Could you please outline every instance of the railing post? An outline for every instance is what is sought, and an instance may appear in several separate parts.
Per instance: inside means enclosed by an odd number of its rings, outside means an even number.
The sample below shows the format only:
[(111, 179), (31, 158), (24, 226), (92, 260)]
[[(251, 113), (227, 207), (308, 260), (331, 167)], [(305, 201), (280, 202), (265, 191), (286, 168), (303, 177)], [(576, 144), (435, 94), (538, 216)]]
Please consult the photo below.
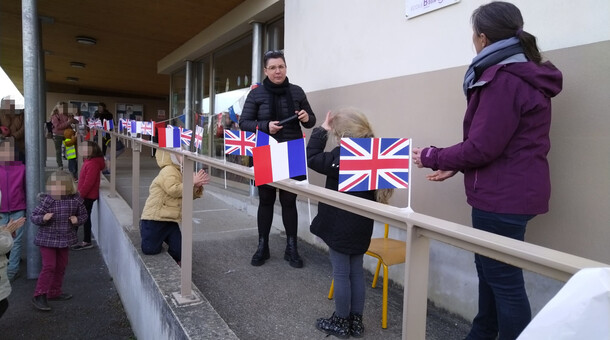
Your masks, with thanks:
[(181, 289), (179, 293), (173, 293), (178, 304), (184, 304), (198, 302), (200, 298), (192, 291), (192, 262), (193, 232), (193, 223), (192, 219), (193, 209), (193, 174), (194, 164), (193, 160), (183, 156), (183, 168), (182, 215), (181, 231), (182, 235), (181, 270)]
[(116, 144), (118, 140), (115, 134), (110, 134), (110, 150), (107, 150), (107, 152), (110, 151), (110, 190), (112, 198), (117, 196), (116, 191), (116, 177), (117, 179), (116, 172)]
[(403, 321), (403, 332), (402, 339), (416, 340), (425, 339), (426, 329), (427, 298), (428, 294), (429, 260), (429, 239), (420, 235), (417, 227), (412, 224), (408, 223), (407, 228), (406, 253), (404, 288)]
[(133, 139), (131, 143), (132, 149), (132, 213), (132, 220), (133, 218), (132, 226), (137, 228), (139, 225), (140, 213), (139, 209), (140, 201), (140, 164), (141, 144), (136, 142)]

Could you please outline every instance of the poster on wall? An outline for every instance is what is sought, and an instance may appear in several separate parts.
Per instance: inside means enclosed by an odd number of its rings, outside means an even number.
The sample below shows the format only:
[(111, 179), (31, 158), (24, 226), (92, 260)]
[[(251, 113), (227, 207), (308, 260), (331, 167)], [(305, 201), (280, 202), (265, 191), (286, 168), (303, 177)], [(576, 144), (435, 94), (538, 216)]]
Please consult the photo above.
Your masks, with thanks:
[(144, 113), (143, 108), (143, 104), (123, 103), (117, 103), (116, 106), (117, 118), (126, 118), (132, 120), (143, 120), (143, 115)]
[(429, 12), (449, 6), (457, 3), (461, 0), (405, 0), (406, 5), (405, 12), (407, 19), (409, 19), (425, 14)]
[(89, 100), (85, 101), (79, 100), (70, 100), (69, 103), (70, 105), (69, 110), (69, 114), (77, 116), (82, 116), (86, 119), (92, 118), (97, 110), (98, 106), (98, 102)]

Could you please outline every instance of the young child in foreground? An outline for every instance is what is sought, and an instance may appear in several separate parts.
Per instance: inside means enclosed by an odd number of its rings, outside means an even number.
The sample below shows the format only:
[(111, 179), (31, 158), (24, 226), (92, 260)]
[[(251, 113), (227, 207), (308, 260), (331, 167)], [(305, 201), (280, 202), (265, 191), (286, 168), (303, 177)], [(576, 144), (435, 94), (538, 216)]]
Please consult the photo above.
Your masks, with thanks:
[(68, 261), (69, 247), (77, 242), (77, 228), (85, 222), (88, 216), (82, 199), (77, 193), (70, 173), (63, 171), (56, 171), (49, 176), (46, 183), (46, 194), (40, 194), (40, 202), (31, 215), (31, 221), (39, 227), (34, 243), (40, 248), (42, 263), (42, 268), (40, 272), (32, 301), (36, 308), (43, 311), (51, 311), (47, 301), (52, 300), (61, 301), (71, 299), (72, 295), (62, 292), (63, 279)]
[[(341, 338), (362, 337), (364, 332), (363, 316), (365, 297), (365, 289), (363, 265), (363, 257), (369, 246), (373, 230), (374, 220), (319, 202), (318, 213), (310, 227), (311, 232), (321, 238), (328, 246), (333, 272), (335, 291), (335, 311), (330, 318), (319, 318), (316, 322), (316, 328), (325, 333)], [(365, 115), (353, 109), (344, 109), (328, 113), (323, 124), (313, 130), (307, 148), (308, 166), (313, 170), (326, 176), (325, 188), (338, 190), (340, 147), (338, 146), (328, 152), (324, 152), (329, 133), (339, 142), (342, 137), (351, 138), (371, 138), (375, 136)], [(393, 191), (388, 189), (357, 192), (345, 192), (347, 194), (366, 199), (387, 203)]]

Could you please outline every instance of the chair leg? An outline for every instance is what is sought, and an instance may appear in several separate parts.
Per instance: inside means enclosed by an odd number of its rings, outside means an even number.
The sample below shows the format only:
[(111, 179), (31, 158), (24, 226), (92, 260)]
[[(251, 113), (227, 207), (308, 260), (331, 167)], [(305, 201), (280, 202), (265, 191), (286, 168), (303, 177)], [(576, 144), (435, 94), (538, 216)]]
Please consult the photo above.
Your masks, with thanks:
[(331, 282), (331, 284), (328, 295), (328, 299), (331, 300), (333, 299), (334, 291), (334, 278)]
[[(380, 269), (382, 262), (383, 261), (379, 260), (378, 261), (377, 265), (376, 270), (372, 284), (372, 288), (375, 288), (377, 283)], [(385, 278), (385, 273), (384, 276)]]
[(383, 275), (383, 291), (382, 296), (383, 294), (382, 309), (382, 328), (385, 329), (387, 328), (387, 319), (388, 297), (388, 269), (387, 265), (383, 265), (384, 270)]

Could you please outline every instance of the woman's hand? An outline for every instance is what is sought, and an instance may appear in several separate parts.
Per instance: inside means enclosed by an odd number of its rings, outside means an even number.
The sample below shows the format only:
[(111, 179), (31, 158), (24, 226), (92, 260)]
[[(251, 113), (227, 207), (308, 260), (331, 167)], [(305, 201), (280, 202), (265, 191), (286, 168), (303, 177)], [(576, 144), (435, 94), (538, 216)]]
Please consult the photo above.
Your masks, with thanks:
[(328, 111), (326, 115), (325, 119), (322, 125), (320, 126), (323, 128), (327, 131), (330, 131), (331, 128), (330, 125), (332, 119), (331, 118), (331, 111)]
[(198, 187), (202, 187), (204, 185), (208, 184), (210, 181), (210, 175), (207, 173), (202, 169), (195, 173), (194, 172), (193, 179), (194, 186)]
[(26, 220), (25, 216), (20, 218), (16, 220), (12, 220), (12, 219), (2, 228), (12, 234), (18, 229), (23, 226)]
[(421, 153), (423, 149), (424, 148), (417, 148), (417, 147), (412, 150), (412, 161), (418, 168), (422, 168), (424, 167), (422, 163), (421, 162)]
[(457, 171), (442, 170), (438, 170), (431, 173), (433, 174), (426, 175), (426, 178), (431, 181), (443, 181), (449, 178), (454, 176), (457, 172)]
[(299, 121), (303, 122), (301, 123), (306, 123), (309, 121), (309, 117), (308, 113), (304, 110), (299, 110), (301, 111), (295, 111), (295, 113), (298, 117)]
[(277, 124), (280, 122), (278, 121), (270, 121), (268, 127), (269, 127), (269, 131), (272, 135), (277, 133), (278, 131), (282, 129), (282, 126)]

